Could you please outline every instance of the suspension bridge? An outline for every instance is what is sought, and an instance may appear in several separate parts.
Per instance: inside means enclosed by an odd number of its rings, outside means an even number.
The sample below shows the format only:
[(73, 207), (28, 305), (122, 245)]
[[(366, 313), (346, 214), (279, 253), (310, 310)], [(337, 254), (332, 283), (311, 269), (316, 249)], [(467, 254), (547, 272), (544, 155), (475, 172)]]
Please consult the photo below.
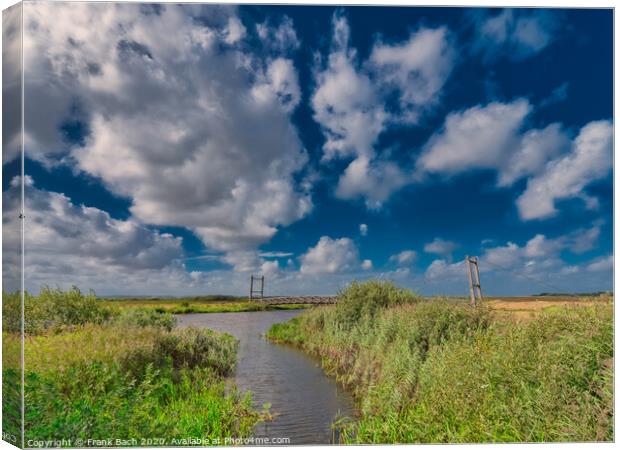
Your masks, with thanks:
[(250, 281), (250, 291), (249, 300), (271, 305), (292, 304), (335, 304), (337, 297), (333, 295), (329, 296), (306, 295), (304, 296), (264, 296), (264, 276), (256, 276), (252, 275)]

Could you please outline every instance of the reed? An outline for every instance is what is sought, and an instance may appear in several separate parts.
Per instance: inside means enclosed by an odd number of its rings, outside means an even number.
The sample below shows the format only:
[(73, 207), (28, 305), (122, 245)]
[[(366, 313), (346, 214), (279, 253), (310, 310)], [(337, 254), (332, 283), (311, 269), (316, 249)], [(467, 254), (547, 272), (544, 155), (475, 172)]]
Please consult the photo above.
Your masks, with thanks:
[[(521, 322), (501, 320), (485, 307), (472, 308), (449, 299), (423, 300), (410, 293), (406, 294), (390, 283), (372, 282), (366, 293), (362, 283), (340, 294), (346, 302), (310, 310), (286, 323), (274, 325), (267, 334), (271, 340), (294, 344), (321, 358), (322, 366), (354, 394), (358, 404), (359, 418), (343, 428), (341, 435), (344, 443), (420, 443), (586, 441), (613, 439), (613, 309), (611, 303), (601, 303), (585, 307), (558, 307), (538, 313), (532, 320)], [(373, 307), (367, 305), (381, 294), (389, 295)]]

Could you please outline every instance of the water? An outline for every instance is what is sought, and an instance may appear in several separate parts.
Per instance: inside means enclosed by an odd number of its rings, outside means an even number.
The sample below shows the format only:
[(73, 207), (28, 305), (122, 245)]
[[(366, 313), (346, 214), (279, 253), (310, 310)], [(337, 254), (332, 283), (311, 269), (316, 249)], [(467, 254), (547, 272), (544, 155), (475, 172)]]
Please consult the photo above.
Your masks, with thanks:
[(189, 314), (179, 316), (179, 326), (205, 327), (234, 335), (240, 342), (235, 379), (236, 384), (243, 390), (252, 390), (255, 405), (260, 410), (265, 402), (272, 405), (270, 410), (275, 416), (274, 420), (259, 424), (255, 430), (255, 437), (290, 438), (290, 444), (327, 444), (333, 441), (332, 422), (340, 416), (353, 417), (354, 407), (352, 397), (340, 387), (333, 378), (327, 377), (315, 359), (292, 347), (269, 342), (263, 336), (272, 324), (287, 321), (301, 312), (291, 310), (231, 313)]

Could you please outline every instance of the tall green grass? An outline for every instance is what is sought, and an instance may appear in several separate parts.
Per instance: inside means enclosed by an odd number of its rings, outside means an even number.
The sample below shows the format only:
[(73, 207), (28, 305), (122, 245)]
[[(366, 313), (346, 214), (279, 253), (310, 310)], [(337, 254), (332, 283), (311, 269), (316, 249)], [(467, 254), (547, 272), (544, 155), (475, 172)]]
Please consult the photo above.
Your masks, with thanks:
[[(41, 334), (50, 331), (62, 332), (87, 323), (103, 323), (110, 320), (114, 314), (114, 309), (103, 306), (97, 299), (94, 293), (84, 294), (76, 287), (66, 291), (43, 287), (37, 297), (27, 292), (24, 293), (24, 313), (25, 321), (24, 325), (25, 333), (31, 335)], [(20, 332), (21, 324), (21, 303), (19, 293), (3, 293), (3, 332)]]
[(358, 403), (360, 417), (342, 431), (345, 443), (470, 442), (590, 441), (612, 439), (613, 331), (612, 306), (607, 304), (590, 307), (576, 307), (541, 313), (536, 319), (524, 324), (496, 320), (484, 307), (475, 308), (442, 299), (426, 301), (404, 293), (390, 283), (359, 284), (343, 292), (337, 305), (311, 310), (284, 324), (273, 325), (268, 334), (271, 339), (295, 344), (320, 357), (326, 371), (336, 376), (354, 395)]
[[(233, 336), (200, 329), (174, 329), (176, 320), (172, 315), (145, 308), (121, 310), (104, 305), (91, 294), (84, 295), (77, 289), (66, 291), (44, 289), (39, 296), (26, 295), (25, 382), (25, 420), (26, 440), (69, 439), (75, 444), (82, 438), (82, 446), (97, 445), (88, 443), (89, 438), (137, 439), (138, 445), (171, 445), (171, 439), (199, 438), (212, 440), (248, 436), (256, 423), (262, 419), (262, 414), (253, 410), (250, 394), (241, 394), (226, 379), (234, 372), (238, 342)], [(3, 312), (8, 312), (4, 321), (3, 353), (19, 355), (19, 302), (6, 293)], [(20, 375), (19, 358), (5, 358), (3, 370), (5, 388), (10, 388)], [(10, 428), (19, 421), (19, 415), (4, 414), (3, 426)], [(166, 438), (165, 442), (158, 440), (149, 443), (141, 438)], [(16, 406), (5, 402), (5, 412)]]

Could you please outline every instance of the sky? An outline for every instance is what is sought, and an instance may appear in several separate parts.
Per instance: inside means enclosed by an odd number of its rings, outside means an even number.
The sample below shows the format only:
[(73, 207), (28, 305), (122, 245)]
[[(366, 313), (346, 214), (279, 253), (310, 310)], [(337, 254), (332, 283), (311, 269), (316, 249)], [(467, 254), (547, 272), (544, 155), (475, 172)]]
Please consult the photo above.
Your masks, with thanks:
[[(247, 294), (250, 275), (265, 275), (265, 295), (335, 293), (353, 280), (386, 279), (425, 295), (466, 295), (465, 255), (478, 255), (483, 294), (498, 295), (600, 291), (613, 289), (613, 148), (612, 9), (521, 9), (141, 4), (26, 2), (23, 26), (25, 114), (25, 284), (34, 293), (43, 286), (92, 288), (99, 295)], [(3, 124), (3, 209), (5, 290), (17, 285), (19, 253), (20, 121), (5, 113)], [(10, 11), (3, 14), (3, 100), (8, 107), (19, 99), (19, 16)]]

